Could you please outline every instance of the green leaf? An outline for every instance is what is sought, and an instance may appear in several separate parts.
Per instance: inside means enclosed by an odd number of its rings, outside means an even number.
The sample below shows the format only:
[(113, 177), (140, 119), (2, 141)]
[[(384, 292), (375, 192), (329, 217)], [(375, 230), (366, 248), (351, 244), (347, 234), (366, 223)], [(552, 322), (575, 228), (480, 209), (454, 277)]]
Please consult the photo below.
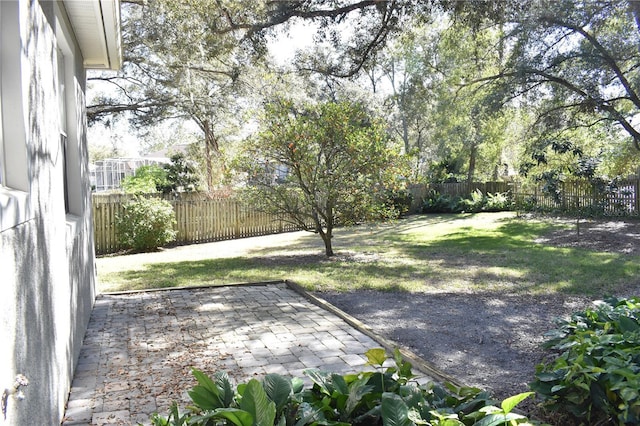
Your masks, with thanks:
[(382, 367), (387, 358), (386, 350), (382, 348), (374, 348), (369, 350), (364, 354), (367, 358), (367, 365), (378, 366)]
[(220, 401), (224, 407), (229, 407), (232, 403), (235, 395), (234, 392), (233, 387), (227, 373), (223, 372), (216, 372), (213, 377), (213, 382), (217, 385), (220, 392), (218, 396)]
[(277, 413), (280, 413), (283, 408), (289, 403), (292, 392), (292, 388), (291, 381), (277, 374), (267, 374), (263, 380), (263, 387), (267, 395), (275, 404)]
[(333, 386), (331, 383), (330, 375), (329, 374), (316, 369), (309, 369), (302, 372), (307, 376), (320, 388), (323, 393), (330, 395), (333, 393)]
[(321, 421), (325, 420), (321, 407), (315, 407), (307, 402), (304, 402), (299, 405), (298, 414), (299, 419), (296, 423), (296, 426), (302, 426), (314, 423), (315, 421), (322, 425)]
[(190, 424), (207, 424), (206, 420), (219, 418), (223, 418), (237, 426), (253, 426), (254, 420), (250, 413), (246, 412), (246, 411), (234, 408), (220, 408), (211, 413), (207, 413), (206, 415), (199, 416), (195, 416), (190, 420)]
[(369, 393), (373, 388), (373, 387), (366, 385), (368, 378), (363, 378), (353, 382), (349, 385), (349, 389), (348, 398), (346, 402), (345, 409), (346, 414), (350, 416), (352, 413), (360, 403), (363, 397)]
[(640, 330), (640, 324), (635, 320), (629, 317), (625, 316), (620, 316), (618, 320), (620, 329), (623, 332), (634, 332)]
[(211, 378), (199, 370), (193, 368), (192, 373), (200, 385), (213, 393), (218, 394), (219, 390), (215, 383), (213, 382)]
[(524, 392), (526, 393), (521, 393), (510, 397), (506, 399), (501, 403), (501, 407), (504, 413), (509, 413), (522, 401), (530, 396), (534, 395), (534, 392)]
[(525, 417), (514, 413), (502, 414), (494, 413), (496, 414), (491, 414), (481, 419), (476, 424), (475, 422), (474, 426), (501, 426), (509, 424), (512, 421), (525, 419)]
[(212, 410), (224, 407), (224, 402), (221, 397), (221, 390), (215, 382), (209, 377), (207, 375), (196, 369), (192, 369), (192, 373), (199, 384), (190, 391), (188, 393), (194, 404), (203, 410)]
[(345, 379), (342, 375), (337, 374), (333, 373), (335, 374), (331, 374), (330, 379), (333, 386), (334, 392), (338, 392), (340, 394), (344, 395), (348, 395), (349, 393), (349, 387)]
[(291, 382), (292, 391), (294, 394), (302, 391), (304, 387), (304, 382), (301, 378), (297, 377), (292, 377)]
[(535, 375), (537, 379), (538, 380), (542, 382), (548, 382), (555, 381), (559, 379), (558, 375), (555, 373), (539, 373)]
[(259, 381), (255, 379), (251, 379), (244, 390), (239, 404), (241, 409), (251, 414), (254, 420), (253, 426), (273, 426), (275, 421), (276, 411), (275, 403), (268, 398), (267, 394)]
[(409, 418), (409, 412), (408, 408), (400, 396), (396, 394), (388, 392), (382, 393), (381, 406), (381, 411), (383, 423), (384, 426), (411, 426), (414, 424)]

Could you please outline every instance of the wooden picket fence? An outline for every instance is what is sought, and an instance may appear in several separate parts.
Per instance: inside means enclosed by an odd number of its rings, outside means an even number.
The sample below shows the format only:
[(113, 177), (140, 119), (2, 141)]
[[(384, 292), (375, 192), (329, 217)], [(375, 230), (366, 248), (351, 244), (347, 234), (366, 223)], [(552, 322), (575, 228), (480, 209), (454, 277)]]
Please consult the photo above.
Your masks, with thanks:
[(408, 188), (413, 195), (412, 211), (417, 212), (428, 194), (432, 191), (453, 196), (467, 198), (478, 189), (484, 193), (508, 193), (518, 209), (532, 209), (544, 211), (557, 211), (578, 214), (584, 213), (607, 216), (640, 216), (640, 178), (631, 178), (617, 181), (615, 187), (607, 188), (595, 186), (587, 181), (578, 179), (562, 182), (558, 188), (557, 198), (553, 196), (540, 185), (527, 185), (517, 182), (467, 182), (445, 183), (426, 185), (413, 185)]
[[(202, 194), (182, 194), (178, 197), (152, 194), (146, 197), (156, 196), (165, 199), (171, 203), (176, 215), (176, 222), (177, 238), (175, 243), (179, 245), (208, 242), (256, 236), (300, 230), (301, 228), (286, 220), (284, 216), (274, 215), (259, 211), (249, 203), (232, 197), (212, 198)], [(95, 251), (100, 255), (118, 252), (124, 248), (118, 240), (115, 226), (116, 216), (123, 211), (123, 204), (132, 197), (124, 194), (93, 194), (92, 200), (93, 208)]]

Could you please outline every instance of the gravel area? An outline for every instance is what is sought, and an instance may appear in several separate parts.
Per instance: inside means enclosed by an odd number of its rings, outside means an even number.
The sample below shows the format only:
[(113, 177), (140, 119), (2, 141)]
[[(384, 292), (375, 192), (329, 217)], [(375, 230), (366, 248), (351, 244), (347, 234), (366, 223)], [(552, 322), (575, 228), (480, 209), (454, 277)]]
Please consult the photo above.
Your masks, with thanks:
[(543, 333), (553, 327), (555, 319), (566, 316), (589, 305), (590, 301), (580, 297), (544, 296), (516, 296), (496, 294), (422, 293), (407, 293), (368, 291), (355, 291), (347, 293), (317, 293), (316, 295), (363, 322), (379, 334), (410, 350), (462, 384), (478, 387), (489, 391), (497, 398), (502, 399), (518, 393), (528, 391), (528, 383), (532, 380), (536, 365), (543, 360), (545, 354), (540, 345), (544, 340)]

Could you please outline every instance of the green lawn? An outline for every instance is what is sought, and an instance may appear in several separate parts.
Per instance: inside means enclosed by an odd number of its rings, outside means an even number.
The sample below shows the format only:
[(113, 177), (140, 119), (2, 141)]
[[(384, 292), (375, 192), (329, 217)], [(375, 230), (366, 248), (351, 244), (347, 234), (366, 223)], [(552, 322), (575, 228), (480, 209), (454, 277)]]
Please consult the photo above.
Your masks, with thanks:
[[(225, 252), (232, 242), (216, 242), (211, 255), (192, 260), (152, 262), (153, 254), (140, 256), (138, 264), (127, 260), (128, 256), (98, 259), (99, 290), (103, 292), (180, 286), (209, 285), (287, 279), (295, 281), (310, 290), (345, 290), (361, 288), (415, 291), (474, 291), (541, 293), (563, 292), (597, 297), (615, 293), (640, 273), (640, 256), (596, 252), (577, 248), (561, 248), (535, 243), (535, 239), (562, 225), (549, 220), (523, 220), (510, 213), (485, 213), (470, 215), (437, 215), (415, 216), (389, 224), (365, 225), (337, 230), (334, 240), (335, 258), (324, 257), (321, 239), (313, 234), (295, 233), (285, 240), (269, 237), (275, 242), (252, 246), (253, 239), (244, 240), (250, 247), (235, 256)], [(167, 257), (174, 248), (162, 253)]]

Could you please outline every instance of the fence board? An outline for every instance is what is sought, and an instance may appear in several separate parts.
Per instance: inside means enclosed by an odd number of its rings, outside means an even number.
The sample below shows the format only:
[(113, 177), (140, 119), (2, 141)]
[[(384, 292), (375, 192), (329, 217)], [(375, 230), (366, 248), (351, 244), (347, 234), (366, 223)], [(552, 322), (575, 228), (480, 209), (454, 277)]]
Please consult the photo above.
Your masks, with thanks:
[[(189, 244), (224, 240), (244, 237), (248, 237), (300, 230), (301, 228), (293, 225), (285, 224), (282, 217), (255, 210), (254, 206), (239, 200), (228, 198), (209, 198), (202, 194), (183, 194), (178, 197), (169, 196), (159, 197), (165, 199), (171, 203), (176, 215), (177, 244)], [(94, 224), (94, 237), (96, 254), (103, 254), (114, 253), (124, 248), (117, 240), (115, 225), (116, 216), (122, 212), (122, 204), (132, 198), (122, 194), (93, 194), (92, 205)]]

